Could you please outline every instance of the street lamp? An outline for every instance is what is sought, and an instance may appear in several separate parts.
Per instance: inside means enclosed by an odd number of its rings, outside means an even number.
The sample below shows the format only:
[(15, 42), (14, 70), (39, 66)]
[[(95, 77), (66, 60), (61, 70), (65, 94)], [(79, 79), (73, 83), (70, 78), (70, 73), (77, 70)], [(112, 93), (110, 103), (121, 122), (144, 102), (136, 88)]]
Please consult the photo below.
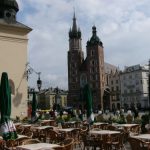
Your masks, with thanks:
[(29, 64), (28, 62), (26, 65), (26, 73), (27, 81), (29, 79), (29, 75), (33, 73), (33, 72), (38, 75), (37, 86), (38, 90), (40, 91), (41, 90), (42, 82), (40, 78), (41, 72), (38, 72), (33, 69)]
[(41, 82), (40, 76), (41, 72), (38, 72), (38, 76), (37, 85), (39, 91), (40, 91), (42, 84), (42, 80)]

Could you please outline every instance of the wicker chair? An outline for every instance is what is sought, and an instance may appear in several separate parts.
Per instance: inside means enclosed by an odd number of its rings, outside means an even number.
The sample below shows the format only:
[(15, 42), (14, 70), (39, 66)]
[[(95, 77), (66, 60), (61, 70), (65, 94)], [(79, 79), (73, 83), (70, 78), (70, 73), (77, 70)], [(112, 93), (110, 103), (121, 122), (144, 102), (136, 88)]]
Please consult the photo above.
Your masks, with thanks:
[(4, 149), (7, 150), (16, 150), (16, 146), (18, 146), (17, 141), (15, 140), (10, 140), (6, 141), (6, 144)]
[(132, 126), (130, 129), (130, 135), (133, 134), (134, 135), (138, 135), (141, 131), (140, 125), (134, 125), (136, 126)]
[(16, 140), (17, 144), (18, 145), (22, 145), (24, 141), (31, 139), (28, 137), (22, 137)]
[(107, 123), (102, 123), (104, 124), (99, 125), (99, 128), (103, 130), (106, 130), (108, 125)]
[(76, 128), (71, 132), (71, 136), (74, 140), (74, 146), (77, 147), (75, 146), (79, 145), (81, 146), (80, 137), (80, 132), (81, 130), (77, 128)]
[(52, 149), (57, 150), (73, 150), (74, 140), (75, 139), (69, 138), (67, 139), (66, 139), (59, 144), (62, 146), (58, 147), (55, 147)]
[(4, 149), (6, 142), (4, 140), (0, 139), (0, 150), (4, 150)]
[(80, 143), (83, 143), (83, 149), (85, 150), (85, 148), (95, 147), (93, 146), (95, 146), (95, 142), (92, 141), (94, 141), (93, 138), (95, 137), (90, 137), (92, 136), (88, 135), (88, 133), (83, 131), (83, 132), (80, 133)]
[(108, 125), (107, 128), (107, 130), (117, 131), (118, 129), (118, 128), (112, 125)]
[(22, 134), (24, 130), (25, 129), (21, 126), (18, 126), (16, 129), (16, 130), (18, 134)]
[(150, 150), (150, 143), (148, 143), (139, 139), (131, 137), (128, 139), (128, 141), (130, 144), (132, 150)]
[(109, 139), (107, 135), (107, 139), (108, 138), (105, 144), (106, 144), (107, 149), (114, 150), (124, 149), (125, 150), (124, 141), (124, 134), (122, 133), (118, 134), (116, 134), (109, 136)]
[(35, 139), (28, 139), (30, 140), (26, 140), (22, 143), (23, 145), (32, 144), (40, 143), (40, 141)]
[(48, 140), (48, 143), (59, 143), (60, 142), (62, 137), (60, 136), (62, 135), (57, 132), (53, 130), (49, 130), (46, 135), (46, 143)]

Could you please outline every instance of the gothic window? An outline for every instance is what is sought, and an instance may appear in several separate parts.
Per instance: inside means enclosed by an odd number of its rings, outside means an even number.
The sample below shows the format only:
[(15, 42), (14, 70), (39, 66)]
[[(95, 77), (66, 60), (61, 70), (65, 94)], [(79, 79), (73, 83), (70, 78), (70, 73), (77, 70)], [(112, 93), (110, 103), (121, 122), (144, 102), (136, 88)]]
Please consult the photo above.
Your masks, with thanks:
[(113, 85), (113, 81), (111, 81), (112, 86)]
[(80, 86), (83, 87), (87, 84), (87, 78), (86, 74), (81, 74), (80, 79)]
[(14, 95), (15, 95), (15, 87), (14, 82), (10, 79), (9, 78), (9, 82), (11, 90), (11, 94)]
[(94, 55), (94, 51), (92, 49), (91, 54), (92, 57)]

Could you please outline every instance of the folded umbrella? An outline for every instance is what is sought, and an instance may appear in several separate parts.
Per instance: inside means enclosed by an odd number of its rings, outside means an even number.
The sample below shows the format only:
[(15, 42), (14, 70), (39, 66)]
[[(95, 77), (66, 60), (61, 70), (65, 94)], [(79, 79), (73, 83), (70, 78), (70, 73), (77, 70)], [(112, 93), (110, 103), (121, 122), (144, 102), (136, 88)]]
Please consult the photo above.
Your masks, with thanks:
[(3, 72), (1, 77), (0, 94), (0, 107), (1, 117), (0, 132), (2, 135), (4, 140), (15, 139), (17, 138), (16, 128), (15, 127), (11, 119), (10, 120), (11, 112), (11, 90), (9, 85), (8, 76), (6, 72)]

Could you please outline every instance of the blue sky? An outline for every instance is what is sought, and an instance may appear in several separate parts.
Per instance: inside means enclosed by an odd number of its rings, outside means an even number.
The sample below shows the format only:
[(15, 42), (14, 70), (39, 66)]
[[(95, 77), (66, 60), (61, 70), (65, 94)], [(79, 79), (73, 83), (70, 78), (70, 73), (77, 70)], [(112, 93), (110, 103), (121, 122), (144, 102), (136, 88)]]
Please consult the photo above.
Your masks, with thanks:
[[(82, 34), (82, 46), (84, 53), (86, 50), (86, 44), (87, 40), (91, 37), (92, 27), (94, 25), (96, 25), (98, 34), (104, 45), (104, 49), (105, 61), (114, 65), (119, 66), (122, 70), (124, 66), (129, 66), (139, 64), (143, 64), (147, 63), (150, 57), (149, 53), (150, 41), (149, 42), (150, 36), (150, 5), (149, 0), (17, 0), (20, 10), (18, 13), (18, 21), (22, 22), (32, 28), (34, 30), (29, 34), (28, 53), (28, 60), (30, 64), (36, 71), (41, 72), (41, 78), (43, 82), (43, 87), (54, 87), (59, 86), (59, 87), (67, 89), (67, 62), (68, 40), (68, 31), (72, 24), (72, 20), (74, 8), (75, 6), (76, 15), (77, 19), (77, 23), (81, 30)], [(33, 73), (30, 77), (29, 82), (30, 87), (36, 87), (36, 83), (37, 75)]]

